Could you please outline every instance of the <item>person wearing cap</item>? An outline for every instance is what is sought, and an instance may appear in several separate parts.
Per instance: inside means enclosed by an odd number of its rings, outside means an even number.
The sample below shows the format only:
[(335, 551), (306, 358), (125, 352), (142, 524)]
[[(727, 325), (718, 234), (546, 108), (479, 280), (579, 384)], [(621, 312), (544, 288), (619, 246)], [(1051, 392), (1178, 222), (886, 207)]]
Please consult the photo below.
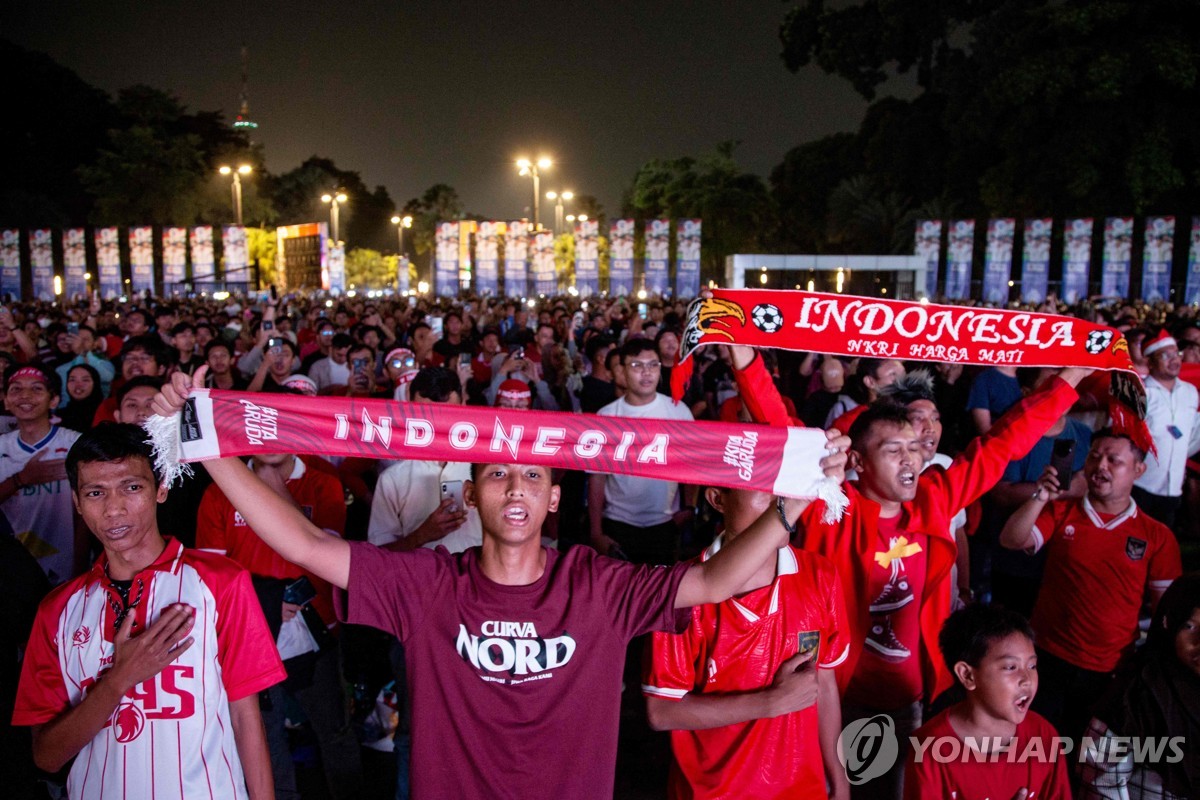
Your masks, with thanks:
[(0, 436), (0, 510), (10, 523), (15, 535), (37, 560), (52, 585), (61, 584), (87, 568), (87, 531), (76, 523), (64, 463), (70, 448), (81, 434), (51, 423), (51, 410), (58, 406), (60, 390), (57, 373), (39, 365), (9, 367), (5, 375), (5, 406), (16, 419), (17, 429)]
[(504, 381), (499, 385), (496, 395), (495, 407), (509, 409), (528, 410), (532, 408), (532, 390), (527, 382), (515, 378), (511, 378)]
[(393, 399), (398, 401), (405, 402), (409, 399), (408, 390), (408, 385), (417, 375), (419, 368), (415, 355), (409, 348), (395, 348), (388, 352), (384, 360), (384, 372), (393, 387)]
[(1193, 385), (1179, 378), (1182, 361), (1177, 341), (1164, 329), (1143, 343), (1142, 352), (1149, 368), (1149, 374), (1145, 381), (1147, 400), (1146, 422), (1154, 442), (1156, 454), (1146, 454), (1146, 470), (1134, 483), (1133, 496), (1139, 507), (1150, 516), (1171, 528), (1181, 503), (1187, 458), (1200, 450), (1200, 423), (1197, 419), (1198, 391)]
[(316, 361), (307, 373), (317, 385), (319, 391), (323, 391), (333, 386), (344, 386), (349, 385), (351, 374), (348, 358), (350, 349), (354, 344), (354, 339), (347, 333), (337, 333), (333, 337), (329, 354), (326, 358)]

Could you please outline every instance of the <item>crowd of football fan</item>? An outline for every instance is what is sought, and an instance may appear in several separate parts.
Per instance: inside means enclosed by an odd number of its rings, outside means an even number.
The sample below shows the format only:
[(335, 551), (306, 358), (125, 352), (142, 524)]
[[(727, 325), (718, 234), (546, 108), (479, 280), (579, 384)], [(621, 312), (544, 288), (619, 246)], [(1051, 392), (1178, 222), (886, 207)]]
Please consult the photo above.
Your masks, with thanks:
[[(314, 742), (329, 797), (363, 796), (363, 745), (396, 752), (396, 797), (474, 796), (489, 784), (495, 797), (612, 795), (614, 762), (605, 745), (560, 755), (572, 738), (526, 711), (575, 691), (572, 703), (624, 706), (619, 725), (670, 731), (671, 762), (665, 788), (671, 797), (1200, 797), (1200, 578), (1193, 574), (1200, 535), (1200, 382), (1200, 325), (1191, 309), (1136, 305), (1042, 307), (1106, 323), (1123, 332), (1146, 383), (1153, 454), (1107, 427), (1108, 373), (881, 360), (721, 346), (701, 348), (682, 403), (669, 399), (686, 302), (560, 299), (262, 296), (8, 305), (0, 310), (0, 527), (0, 592), (5, 593), (4, 729), (14, 797), (95, 796), (121, 786), (150, 797), (109, 748), (139, 746), (181, 749), (177, 795), (297, 798), (297, 743)], [(162, 557), (118, 578), (120, 539), (88, 505), (122, 489), (104, 483), (97, 466), (145, 456), (131, 430), (184, 393), (196, 375), (211, 389), (502, 407), (625, 417), (793, 425), (826, 429), (851, 506), (838, 523), (764, 493), (560, 470), (526, 477), (556, 487), (552, 498), (527, 504), (553, 564), (569, 564), (570, 601), (582, 583), (617, 583), (594, 594), (597, 607), (613, 607), (630, 652), (610, 653), (612, 692), (601, 692), (599, 675), (497, 688), (464, 653), (458, 628), (426, 643), (421, 622), (435, 614), (410, 596), (441, 597), (433, 557), (460, 565), (467, 586), (486, 585), (469, 553), (500, 534), (477, 464), (262, 454), (250, 460), (250, 474), (203, 468), (152, 500), (163, 552), (180, 561), (192, 549), (223, 554), (249, 573), (248, 605), (240, 606), (216, 556), (194, 555), (200, 597), (217, 597), (214, 644), (226, 711), (204, 707), (208, 727), (232, 726), (236, 749), (139, 734), (177, 720), (163, 711), (171, 659), (208, 641), (195, 602), (161, 606), (162, 626), (147, 610), (143, 569), (180, 570)], [(254, 514), (281, 496), (319, 531), (352, 543), (344, 576), (290, 560)], [(686, 565), (728, 569), (765, 538), (768, 519), (790, 543), (737, 573), (737, 585), (676, 616)], [(898, 736), (900, 755), (886, 772), (860, 784), (837, 738), (855, 720), (871, 720)], [(1185, 737), (1181, 758), (1138, 759), (1103, 746), (1119, 737)], [(1046, 758), (996, 758), (991, 750), (1059, 736), (1075, 741), (1075, 751)], [(129, 679), (87, 728), (81, 700), (105, 684), (105, 669)], [(932, 736), (964, 741), (962, 758), (936, 759), (909, 744)], [(158, 672), (133, 675), (133, 645), (163, 639)], [(571, 669), (617, 645), (576, 633)], [(102, 645), (81, 687), (68, 662), (91, 651), (93, 634)], [(411, 577), (393, 596), (362, 588), (386, 573)], [(499, 619), (506, 642), (523, 642), (521, 609)], [(463, 668), (472, 682), (458, 697), (445, 673)], [(206, 759), (203, 771), (184, 765), (190, 747)], [(241, 726), (261, 716), (261, 743)], [(570, 769), (589, 777), (590, 785), (557, 777)], [(474, 660), (499, 657), (484, 644)]]

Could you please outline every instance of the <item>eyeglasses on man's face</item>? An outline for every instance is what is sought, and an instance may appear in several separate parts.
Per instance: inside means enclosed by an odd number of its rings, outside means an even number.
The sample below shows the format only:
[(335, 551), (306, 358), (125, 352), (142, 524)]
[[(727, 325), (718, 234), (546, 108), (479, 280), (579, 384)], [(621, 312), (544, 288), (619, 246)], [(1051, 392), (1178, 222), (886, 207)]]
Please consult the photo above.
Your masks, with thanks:
[(661, 367), (661, 362), (657, 360), (647, 361), (634, 360), (627, 364), (627, 368), (635, 372), (652, 371), (658, 371)]

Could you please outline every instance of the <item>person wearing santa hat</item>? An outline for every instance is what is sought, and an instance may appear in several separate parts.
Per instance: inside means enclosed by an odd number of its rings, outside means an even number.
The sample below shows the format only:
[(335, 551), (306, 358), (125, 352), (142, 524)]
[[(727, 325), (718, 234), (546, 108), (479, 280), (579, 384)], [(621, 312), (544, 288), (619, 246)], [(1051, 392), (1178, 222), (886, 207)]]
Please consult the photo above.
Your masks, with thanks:
[(516, 378), (505, 379), (499, 386), (496, 395), (495, 407), (510, 409), (530, 410), (532, 406), (532, 392), (528, 383)]
[(1156, 451), (1146, 457), (1146, 470), (1135, 482), (1133, 496), (1139, 507), (1150, 516), (1171, 528), (1181, 503), (1187, 458), (1200, 450), (1200, 422), (1196, 419), (1200, 396), (1193, 385), (1179, 378), (1182, 361), (1177, 341), (1164, 328), (1155, 336), (1143, 342), (1142, 351), (1149, 367), (1149, 375), (1146, 379), (1147, 407), (1146, 423), (1151, 433)]

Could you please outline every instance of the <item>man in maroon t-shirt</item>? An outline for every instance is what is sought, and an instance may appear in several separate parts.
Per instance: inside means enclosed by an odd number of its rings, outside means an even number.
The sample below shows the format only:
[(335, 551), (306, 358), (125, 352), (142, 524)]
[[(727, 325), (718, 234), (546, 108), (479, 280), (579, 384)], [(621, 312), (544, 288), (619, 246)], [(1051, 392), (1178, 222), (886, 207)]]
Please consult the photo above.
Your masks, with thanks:
[[(808, 502), (789, 499), (773, 505), (737, 539), (706, 561), (665, 568), (616, 561), (579, 546), (563, 554), (541, 546), (540, 532), (545, 516), (559, 505), (559, 487), (551, 485), (550, 468), (532, 465), (476, 464), (464, 491), (465, 501), (478, 509), (483, 529), (483, 545), (455, 556), (442, 549), (396, 553), (334, 537), (321, 530), (233, 458), (209, 462), (209, 473), (251, 528), (282, 557), (343, 589), (350, 586), (347, 620), (391, 632), (404, 642), (413, 720), (412, 789), (414, 797), (608, 798), (612, 796), (622, 674), (628, 641), (650, 631), (680, 631), (689, 619), (686, 608), (727, 599), (788, 541), (787, 531)], [(180, 372), (155, 400), (156, 413), (170, 415), (180, 411), (194, 379)], [(842, 477), (849, 440), (839, 436), (829, 442), (835, 452), (821, 461), (827, 475)], [(193, 378), (203, 386), (203, 368)]]

